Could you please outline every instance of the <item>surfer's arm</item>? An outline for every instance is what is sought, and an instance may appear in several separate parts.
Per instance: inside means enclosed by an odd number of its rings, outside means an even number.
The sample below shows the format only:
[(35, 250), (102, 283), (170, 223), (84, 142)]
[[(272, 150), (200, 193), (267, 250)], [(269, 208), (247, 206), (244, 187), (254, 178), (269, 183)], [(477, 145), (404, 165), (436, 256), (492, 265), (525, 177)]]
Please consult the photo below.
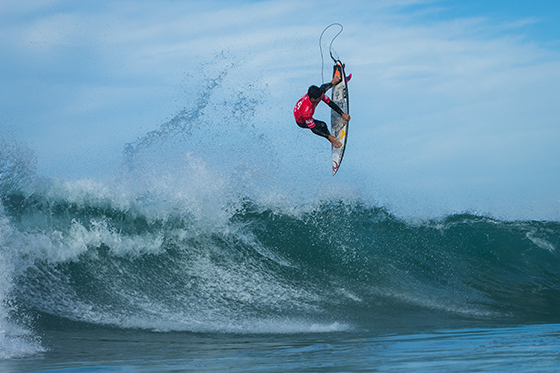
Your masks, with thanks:
[(329, 102), (326, 102), (329, 107), (343, 117), (344, 113), (336, 103), (331, 100), (327, 101)]
[(343, 112), (338, 105), (331, 100), (325, 103), (327, 103), (329, 107), (339, 114), (345, 121), (349, 121), (351, 118), (349, 114)]
[(332, 82), (327, 83), (323, 84), (319, 87), (322, 93), (325, 94), (329, 89), (333, 87), (333, 86)]
[(341, 77), (339, 76), (335, 76), (332, 81), (324, 84), (319, 87), (323, 93), (325, 93), (331, 88), (335, 85), (339, 83), (341, 81)]

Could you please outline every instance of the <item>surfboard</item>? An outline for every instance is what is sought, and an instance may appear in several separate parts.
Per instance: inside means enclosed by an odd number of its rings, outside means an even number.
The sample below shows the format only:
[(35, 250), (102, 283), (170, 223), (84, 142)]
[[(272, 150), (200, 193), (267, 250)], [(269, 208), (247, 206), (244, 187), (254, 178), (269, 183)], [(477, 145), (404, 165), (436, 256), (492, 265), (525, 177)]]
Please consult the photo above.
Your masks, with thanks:
[[(339, 148), (332, 147), (332, 162), (333, 176), (337, 173), (344, 155), (347, 142), (348, 130), (348, 121), (343, 120), (341, 116), (333, 110), (331, 112), (331, 134), (337, 138), (343, 145)], [(335, 63), (333, 70), (333, 79), (336, 74), (340, 74), (342, 78), (341, 82), (332, 88), (332, 100), (341, 108), (344, 113), (349, 113), (348, 84), (347, 85), (349, 78), (347, 78), (344, 70), (344, 64), (338, 60)]]

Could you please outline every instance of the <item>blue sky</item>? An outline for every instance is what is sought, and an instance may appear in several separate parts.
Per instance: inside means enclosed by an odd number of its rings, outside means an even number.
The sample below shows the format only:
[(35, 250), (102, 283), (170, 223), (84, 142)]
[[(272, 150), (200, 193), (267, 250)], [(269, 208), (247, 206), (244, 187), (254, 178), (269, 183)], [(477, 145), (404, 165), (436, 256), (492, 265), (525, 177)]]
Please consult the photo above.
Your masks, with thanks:
[(440, 3), (444, 8), (439, 19), (447, 18), (480, 17), (488, 18), (491, 22), (500, 23), (516, 23), (520, 21), (524, 21), (528, 22), (523, 29), (523, 33), (534, 39), (541, 41), (549, 41), (557, 43), (560, 32), (560, 26), (557, 21), (560, 17), (560, 3), (549, 0), (531, 2), (522, 0), (495, 0), (491, 1), (475, 0), (471, 1), (457, 0), (447, 0)]
[[(39, 174), (66, 179), (100, 178), (118, 171), (124, 145), (161, 126), (191, 104), (198, 86), (209, 78), (215, 78), (224, 65), (232, 65), (215, 102), (239, 93), (239, 81), (248, 84), (242, 93), (256, 102), (252, 130), (279, 141), (274, 151), (302, 159), (325, 157), (325, 170), (313, 175), (318, 186), (341, 184), (369, 191), (368, 197), (404, 215), (432, 215), (467, 210), (513, 218), (560, 219), (560, 104), (560, 3), (553, 1), (472, 1), (448, 0), (346, 1), (343, 9), (337, 1), (221, 1), (95, 1), (32, 0), (23, 2), (9, 1), (0, 3), (0, 132), (27, 145), (36, 153)], [(292, 106), (311, 84), (320, 83), (322, 69), (317, 39), (324, 27), (333, 22), (343, 23), (344, 31), (333, 46), (355, 77), (350, 86), (352, 123), (348, 153), (337, 179), (330, 178), (328, 151), (320, 139), (311, 137), (292, 124)], [(316, 115), (328, 120), (328, 112), (324, 107)], [(212, 119), (221, 121), (217, 108)], [(286, 145), (286, 137), (298, 150)], [(284, 172), (299, 172), (296, 166)]]

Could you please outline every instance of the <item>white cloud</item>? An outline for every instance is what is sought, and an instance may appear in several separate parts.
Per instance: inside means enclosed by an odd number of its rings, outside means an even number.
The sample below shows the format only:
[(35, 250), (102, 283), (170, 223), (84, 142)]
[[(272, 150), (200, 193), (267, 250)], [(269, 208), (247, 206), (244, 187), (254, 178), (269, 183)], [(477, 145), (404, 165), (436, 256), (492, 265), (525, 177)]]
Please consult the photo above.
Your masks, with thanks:
[[(558, 144), (560, 55), (522, 34), (523, 28), (535, 18), (500, 24), (484, 17), (423, 21), (421, 12), (436, 12), (443, 2), (418, 8), (416, 13), (405, 11), (407, 5), (433, 3), (428, 1), (350, 1), (342, 11), (337, 2), (285, 1), (237, 2), (127, 2), (101, 2), (98, 6), (81, 7), (72, 2), (44, 2), (6, 9), (20, 21), (1, 26), (0, 53), (13, 61), (3, 63), (15, 77), (7, 80), (1, 111), (6, 114), (3, 126), (21, 126), (22, 132), (38, 151), (40, 165), (68, 163), (69, 169), (80, 170), (80, 161), (95, 149), (101, 163), (104, 158), (102, 146), (110, 144), (113, 150), (156, 127), (188, 104), (183, 84), (196, 82), (201, 70), (213, 74), (208, 62), (223, 50), (229, 62), (238, 66), (227, 85), (238, 80), (266, 82), (272, 100), (266, 101), (266, 111), (275, 124), (291, 121), (291, 106), (310, 84), (318, 84), (321, 76), (318, 37), (324, 26), (341, 21), (346, 29), (333, 46), (355, 76), (351, 84), (351, 143), (344, 167), (348, 178), (355, 171), (376, 197), (400, 205), (415, 204), (418, 211), (442, 197), (454, 203), (439, 203), (440, 208), (484, 208), (487, 199), (502, 200), (490, 208), (505, 211), (507, 191), (524, 184), (526, 195), (518, 191), (511, 195), (529, 201), (540, 192), (543, 206), (559, 197), (553, 186), (543, 188), (542, 179), (560, 167)], [(36, 126), (53, 126), (49, 139), (32, 135)], [(85, 154), (75, 158), (62, 156), (65, 152), (78, 152), (67, 144), (70, 137)], [(558, 205), (542, 210), (542, 216), (560, 216)], [(258, 124), (261, 132), (276, 130), (266, 122)], [(281, 132), (297, 131), (289, 122)], [(23, 87), (40, 88), (31, 96)], [(318, 117), (328, 119), (328, 113), (322, 108)], [(20, 117), (23, 106), (31, 110)], [(461, 198), (468, 188), (469, 199)], [(376, 195), (385, 189), (387, 197)], [(560, 183), (558, 175), (551, 180)]]

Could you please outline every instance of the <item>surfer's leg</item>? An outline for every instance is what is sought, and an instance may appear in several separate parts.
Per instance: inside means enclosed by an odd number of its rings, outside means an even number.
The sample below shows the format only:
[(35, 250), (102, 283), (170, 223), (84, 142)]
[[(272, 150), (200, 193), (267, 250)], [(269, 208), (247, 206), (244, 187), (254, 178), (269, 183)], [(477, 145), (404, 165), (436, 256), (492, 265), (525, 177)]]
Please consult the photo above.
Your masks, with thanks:
[(311, 129), (313, 133), (322, 137), (324, 137), (329, 140), (334, 147), (338, 148), (342, 146), (342, 143), (339, 141), (333, 136), (329, 132), (327, 124), (325, 122), (314, 119), (314, 121), (316, 125), (315, 127)]
[(319, 120), (313, 119), (315, 123), (315, 126), (310, 130), (314, 133), (319, 136), (324, 137), (328, 139), (331, 134), (330, 133), (327, 124), (324, 122)]

